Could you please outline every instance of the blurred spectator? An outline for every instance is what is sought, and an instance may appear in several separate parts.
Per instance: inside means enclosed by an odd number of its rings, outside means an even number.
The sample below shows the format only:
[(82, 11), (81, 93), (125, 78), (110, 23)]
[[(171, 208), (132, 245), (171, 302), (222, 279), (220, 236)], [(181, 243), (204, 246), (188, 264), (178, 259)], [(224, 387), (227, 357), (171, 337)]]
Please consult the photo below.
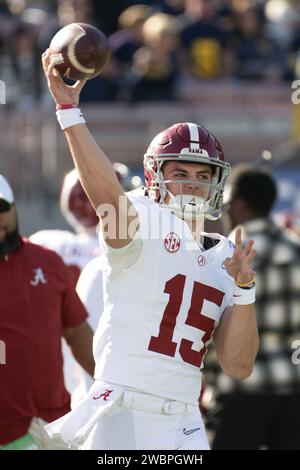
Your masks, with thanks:
[(82, 92), (81, 97), (82, 102), (88, 103), (93, 102), (110, 102), (114, 101), (118, 98), (120, 90), (120, 86), (119, 79), (120, 81), (119, 71), (116, 65), (113, 61), (109, 61), (107, 65), (101, 75), (87, 82)]
[(294, 35), (299, 28), (300, 12), (300, 6), (298, 0), (269, 0), (264, 3), (264, 9), (266, 18), (268, 35), (275, 41), (278, 47), (284, 52), (286, 51), (293, 40)]
[(96, 19), (94, 18), (94, 14), (93, 3), (89, 0), (58, 0), (58, 15), (60, 18), (62, 24), (66, 25), (74, 22), (91, 23), (95, 24)]
[(178, 73), (177, 48), (178, 42), (178, 37), (176, 33), (174, 20), (172, 16), (161, 13), (155, 13), (149, 18), (145, 22), (142, 30), (145, 46), (137, 50), (133, 57), (133, 63), (129, 78), (130, 80), (130, 102), (161, 100), (162, 101), (168, 101), (176, 99), (176, 84)]
[[(134, 54), (139, 48), (143, 46), (143, 37), (142, 30), (145, 20), (150, 16), (151, 10), (148, 6), (142, 4), (140, 5), (134, 5), (123, 11), (119, 18), (118, 22), (120, 30), (110, 36), (111, 54), (111, 58), (109, 63), (101, 77), (105, 79), (109, 77), (108, 85), (113, 89), (111, 95), (114, 99), (120, 90), (125, 89), (127, 85), (126, 78), (132, 64)], [(90, 100), (94, 101), (96, 95), (92, 95)], [(83, 91), (83, 99), (84, 97), (84, 89)]]
[(28, 110), (33, 107), (37, 99), (39, 81), (38, 83), (40, 60), (37, 60), (37, 57), (35, 49), (35, 37), (29, 29), (29, 27), (24, 25), (20, 25), (15, 32), (13, 41), (11, 47), (12, 60), (13, 66), (18, 82), (19, 94), (17, 103), (19, 112), (21, 110)]
[(275, 43), (264, 35), (263, 23), (258, 11), (252, 8), (245, 11), (236, 16), (236, 25), (235, 38), (232, 44), (235, 59), (234, 76), (240, 79), (250, 80), (279, 79), (281, 74), (279, 52), (276, 48)]
[(0, 0), (0, 15), (2, 16), (7, 15), (9, 14), (9, 10), (8, 5), (6, 0)]
[[(44, 93), (46, 86), (40, 65), (40, 54), (48, 47), (53, 36), (62, 27), (72, 22), (84, 22), (93, 24), (110, 37), (112, 53), (111, 59), (101, 75), (87, 83), (81, 97), (84, 102), (108, 102), (120, 100), (142, 101), (147, 100), (171, 100), (176, 98), (177, 91), (174, 87), (179, 83), (186, 89), (193, 78), (207, 80), (222, 78), (237, 78), (243, 80), (263, 80), (292, 79), (299, 76), (299, 43), (300, 7), (295, 0), (195, 0), (143, 0), (139, 2), (131, 0), (113, 1), (108, 9), (104, 0), (0, 0), (0, 77), (7, 85), (7, 105), (26, 111), (35, 105), (40, 97), (45, 105), (49, 107), (49, 95)], [(160, 49), (160, 37), (153, 45), (153, 37), (149, 42), (142, 30), (145, 20), (158, 12), (171, 16), (177, 24), (171, 27), (173, 37), (178, 36), (169, 50)], [(154, 26), (152, 35), (161, 35)]]
[(18, 107), (19, 112), (29, 111), (36, 104), (38, 97), (40, 68), (40, 64), (37, 58), (35, 48), (35, 39), (34, 30), (30, 29), (25, 23), (16, 23), (9, 35), (4, 38), (2, 46), (2, 52), (0, 56), (0, 79), (6, 83), (7, 95), (7, 104), (14, 107)]
[(212, 0), (185, 0), (185, 13), (179, 17), (181, 43), (186, 57), (184, 57), (186, 72), (202, 79), (213, 79), (225, 76), (229, 73), (230, 65), (230, 60), (228, 46), (228, 37), (220, 22)]
[(270, 0), (265, 3), (266, 31), (276, 44), (278, 50), (280, 51), (282, 63), (284, 64), (282, 72), (283, 78), (287, 80), (293, 80), (295, 74), (299, 75), (295, 69), (297, 67), (299, 46), (300, 42), (299, 32), (300, 24), (300, 6), (297, 0)]
[(154, 2), (150, 2), (153, 9), (153, 10), (157, 10), (167, 14), (176, 16), (184, 12), (184, 0), (154, 0)]
[(300, 411), (300, 368), (292, 362), (293, 340), (299, 339), (300, 327), (300, 268), (300, 245), (270, 219), (270, 212), (276, 198), (276, 182), (266, 170), (248, 167), (244, 165), (239, 165), (234, 168), (229, 181), (229, 216), (234, 230), (230, 236), (232, 240), (237, 227), (242, 224), (243, 240), (253, 239), (258, 253), (254, 263), (257, 280), (256, 304), (258, 325), (260, 337), (260, 347), (251, 376), (243, 381), (237, 382), (221, 373), (212, 357), (207, 357), (206, 365), (209, 372), (205, 379), (212, 385), (217, 397), (215, 423), (215, 437), (213, 443), (213, 449), (255, 450), (265, 446), (270, 449), (291, 450), (300, 449), (300, 433), (299, 429)]
[(113, 59), (117, 60), (120, 65), (124, 67), (125, 65), (125, 71), (127, 71), (132, 62), (133, 56), (137, 49), (144, 45), (142, 29), (146, 20), (150, 15), (152, 10), (146, 5), (134, 5), (123, 11), (119, 18), (118, 23), (120, 29), (110, 37), (110, 43), (112, 51), (112, 55)]
[(122, 12), (129, 7), (138, 3), (144, 4), (149, 2), (129, 0), (115, 0), (109, 4), (109, 9), (108, 7), (107, 0), (91, 0), (94, 6), (94, 11), (96, 16), (102, 19), (106, 26), (104, 32), (108, 35), (112, 34), (118, 30), (118, 20)]
[(0, 38), (4, 39), (9, 32), (13, 24), (13, 20), (14, 18), (9, 9), (6, 1), (4, 0), (0, 0)]
[(299, 20), (298, 28), (295, 32), (289, 48), (286, 55), (286, 60), (284, 74), (284, 78), (288, 80), (300, 79), (300, 22)]
[(47, 250), (20, 236), (18, 227), (17, 212), (12, 189), (4, 177), (0, 174), (0, 271), (1, 293), (1, 315), (0, 336), (5, 345), (7, 353), (7, 363), (1, 365), (0, 396), (0, 449), (21, 450), (62, 448), (61, 444), (50, 442), (44, 428), (45, 424), (63, 415), (70, 410), (70, 397), (65, 387), (63, 376), (63, 360), (61, 350), (61, 339), (63, 335), (70, 347), (75, 358), (89, 374), (93, 376), (94, 362), (92, 351), (92, 331), (86, 321), (87, 314), (74, 289), (74, 281), (71, 274), (59, 256), (51, 250)]
[(274, 218), (275, 222), (288, 232), (291, 237), (295, 237), (300, 244), (300, 214), (292, 211), (290, 210), (283, 210), (285, 211), (281, 211), (274, 214)]

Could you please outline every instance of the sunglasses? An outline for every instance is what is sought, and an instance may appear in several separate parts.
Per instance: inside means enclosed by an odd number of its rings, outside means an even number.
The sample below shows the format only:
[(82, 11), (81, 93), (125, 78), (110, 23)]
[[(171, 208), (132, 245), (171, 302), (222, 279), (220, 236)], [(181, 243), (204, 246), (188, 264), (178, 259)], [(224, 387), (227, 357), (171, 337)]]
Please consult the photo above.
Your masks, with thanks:
[(8, 202), (6, 200), (0, 199), (0, 213), (7, 212), (10, 210), (12, 205)]

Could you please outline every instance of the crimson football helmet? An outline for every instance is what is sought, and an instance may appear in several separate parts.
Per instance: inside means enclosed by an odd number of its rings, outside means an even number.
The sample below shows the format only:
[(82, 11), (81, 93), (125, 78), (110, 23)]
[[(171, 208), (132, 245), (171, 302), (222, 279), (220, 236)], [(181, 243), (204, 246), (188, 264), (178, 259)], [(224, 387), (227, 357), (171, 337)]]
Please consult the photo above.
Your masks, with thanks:
[[(79, 180), (76, 169), (74, 169), (65, 176), (61, 191), (60, 202), (61, 211), (68, 222), (76, 232), (94, 231), (99, 221), (95, 210), (89, 200)], [(119, 181), (124, 190), (125, 191), (129, 191), (141, 186), (141, 179), (139, 176), (133, 175), (130, 169), (124, 164), (117, 162), (113, 164), (113, 166)]]
[(65, 176), (61, 191), (60, 202), (61, 211), (65, 218), (76, 232), (94, 231), (99, 221), (95, 210), (89, 200), (79, 180), (76, 169), (74, 169)]
[[(230, 172), (230, 164), (224, 161), (224, 156), (222, 148), (215, 136), (202, 126), (197, 125), (193, 123), (177, 123), (157, 135), (150, 144), (144, 157), (144, 172), (148, 196), (153, 200), (162, 205), (166, 205), (165, 198), (168, 193), (170, 196), (170, 201), (167, 205), (178, 215), (186, 219), (193, 219), (204, 215), (207, 219), (214, 220), (218, 219), (221, 215), (221, 209), (224, 187), (226, 179)], [(182, 192), (180, 196), (175, 196), (167, 189), (166, 184), (174, 181), (168, 181), (164, 180), (163, 169), (164, 162), (175, 160), (185, 162), (205, 164), (212, 166), (213, 174), (211, 183), (206, 183), (208, 187), (207, 196), (203, 198), (186, 195)], [(186, 181), (175, 181), (181, 184), (181, 191)], [(196, 182), (189, 181), (187, 182), (194, 184)]]

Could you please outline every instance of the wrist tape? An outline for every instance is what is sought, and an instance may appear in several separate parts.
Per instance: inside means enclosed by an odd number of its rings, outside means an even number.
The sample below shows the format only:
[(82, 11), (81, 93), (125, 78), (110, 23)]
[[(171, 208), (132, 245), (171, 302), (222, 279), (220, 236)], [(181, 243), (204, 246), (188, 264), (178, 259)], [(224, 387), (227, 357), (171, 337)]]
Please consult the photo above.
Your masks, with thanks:
[(255, 283), (254, 283), (251, 288), (242, 288), (236, 285), (237, 284), (234, 285), (233, 294), (233, 303), (237, 305), (247, 305), (251, 304), (255, 302)]
[(58, 109), (56, 112), (57, 119), (62, 130), (64, 130), (68, 128), (78, 124), (82, 124), (86, 123), (81, 111), (78, 107), (74, 107), (76, 108), (64, 109)]

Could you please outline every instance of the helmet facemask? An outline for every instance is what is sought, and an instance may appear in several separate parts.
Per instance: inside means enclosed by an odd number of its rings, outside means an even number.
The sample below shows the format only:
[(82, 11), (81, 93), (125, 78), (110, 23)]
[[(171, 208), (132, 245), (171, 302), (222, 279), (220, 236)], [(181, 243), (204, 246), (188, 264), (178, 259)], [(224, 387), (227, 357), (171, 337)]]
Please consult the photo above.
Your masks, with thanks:
[[(146, 185), (149, 197), (156, 202), (163, 205), (167, 204), (179, 216), (186, 219), (193, 220), (200, 217), (215, 220), (221, 216), (221, 208), (225, 181), (230, 171), (230, 164), (224, 161), (224, 155), (221, 145), (214, 135), (204, 127), (190, 122), (184, 122), (175, 124), (161, 132), (153, 139), (148, 148), (144, 158), (144, 170)], [(204, 198), (201, 192), (187, 190), (183, 185), (179, 191), (172, 188), (173, 192), (179, 193), (179, 197), (168, 193), (166, 184), (171, 185), (164, 180), (170, 177), (168, 172), (162, 171), (164, 165), (168, 160), (180, 163), (197, 163), (201, 165), (209, 165), (212, 169), (212, 180), (197, 178), (194, 184), (209, 182), (209, 189), (204, 192)], [(187, 184), (187, 177), (169, 173), (173, 181), (181, 179)], [(196, 192), (197, 196), (190, 199), (189, 192)], [(166, 195), (170, 195), (171, 200), (166, 199)]]
[[(144, 163), (151, 177), (151, 183), (149, 187), (149, 197), (157, 201), (163, 207), (167, 207), (178, 216), (187, 221), (196, 220), (204, 217), (210, 220), (217, 220), (222, 214), (221, 209), (223, 198), (223, 193), (225, 182), (230, 170), (229, 164), (215, 159), (193, 155), (192, 157), (187, 155), (165, 155), (161, 157), (154, 158), (146, 154)], [(189, 163), (198, 163), (211, 166), (213, 171), (211, 182), (202, 181), (174, 180), (165, 180), (162, 169), (163, 165), (166, 161), (176, 161), (174, 160)], [(203, 188), (203, 196), (197, 196), (184, 193), (184, 185), (188, 184)], [(179, 184), (180, 188), (180, 192), (175, 196), (166, 186), (171, 183)], [(170, 198), (168, 204), (166, 200), (167, 193)]]

